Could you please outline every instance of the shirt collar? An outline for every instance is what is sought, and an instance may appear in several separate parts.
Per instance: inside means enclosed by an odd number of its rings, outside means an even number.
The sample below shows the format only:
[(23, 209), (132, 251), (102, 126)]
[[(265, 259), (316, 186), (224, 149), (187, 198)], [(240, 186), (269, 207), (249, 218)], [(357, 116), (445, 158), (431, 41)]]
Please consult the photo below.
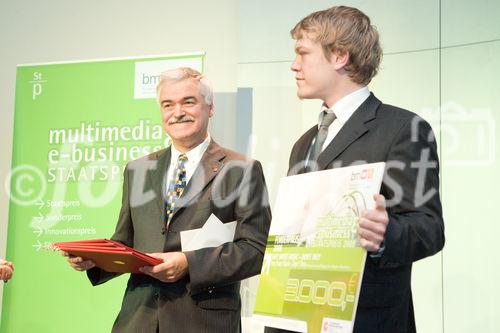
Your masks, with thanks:
[(336, 114), (336, 120), (340, 121), (340, 125), (344, 125), (347, 121), (365, 100), (369, 97), (370, 93), (369, 88), (365, 86), (343, 97), (339, 100), (330, 108), (323, 104), (322, 111), (319, 116), (318, 127), (322, 120), (324, 114), (322, 113), (325, 112), (329, 113), (332, 112)]
[[(195, 164), (199, 163), (202, 157), (209, 145), (211, 140), (210, 134), (208, 134), (206, 139), (200, 144), (184, 154), (186, 155), (189, 163), (195, 163)], [(177, 150), (173, 144), (171, 146), (171, 160), (170, 165), (176, 165), (179, 157), (183, 153)]]

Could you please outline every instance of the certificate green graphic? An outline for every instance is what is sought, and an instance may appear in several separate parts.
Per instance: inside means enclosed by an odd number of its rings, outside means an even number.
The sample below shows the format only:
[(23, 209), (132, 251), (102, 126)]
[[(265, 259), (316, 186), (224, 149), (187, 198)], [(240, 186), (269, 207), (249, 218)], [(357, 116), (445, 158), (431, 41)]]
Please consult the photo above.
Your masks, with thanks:
[(358, 221), (363, 210), (373, 208), (373, 195), (379, 192), (384, 170), (385, 163), (375, 163), (304, 174), (283, 178), (280, 185), (261, 275), (254, 312), (255, 317), (269, 326), (301, 332), (331, 332), (348, 333), (352, 331), (366, 256), (366, 251), (360, 247), (357, 234)]

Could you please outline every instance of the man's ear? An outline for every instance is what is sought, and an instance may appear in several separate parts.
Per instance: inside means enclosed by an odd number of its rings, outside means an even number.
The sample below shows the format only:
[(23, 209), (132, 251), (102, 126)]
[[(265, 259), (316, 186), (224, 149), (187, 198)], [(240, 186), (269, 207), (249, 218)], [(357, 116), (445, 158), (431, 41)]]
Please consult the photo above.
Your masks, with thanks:
[(210, 104), (209, 114), (209, 118), (213, 116), (215, 114), (214, 103), (212, 102), (211, 106)]
[(346, 51), (342, 53), (337, 51), (338, 52), (333, 52), (331, 56), (331, 61), (334, 65), (335, 70), (340, 70), (346, 67), (349, 63), (349, 56), (350, 58), (349, 52)]

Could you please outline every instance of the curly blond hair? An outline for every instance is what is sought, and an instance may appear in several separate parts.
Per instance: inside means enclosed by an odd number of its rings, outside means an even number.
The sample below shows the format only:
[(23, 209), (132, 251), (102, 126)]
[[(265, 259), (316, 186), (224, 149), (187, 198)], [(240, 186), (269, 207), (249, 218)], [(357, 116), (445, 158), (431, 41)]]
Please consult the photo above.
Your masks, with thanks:
[(359, 10), (355, 8), (344, 6), (335, 6), (328, 9), (312, 13), (296, 24), (294, 28), (290, 31), (292, 38), (297, 40), (303, 37), (304, 32), (308, 33), (310, 38), (322, 45), (323, 51), (326, 58), (330, 59), (332, 53), (349, 54), (349, 61), (345, 69), (351, 79), (355, 82), (362, 85), (367, 85), (377, 73), (382, 56), (382, 50), (379, 41), (379, 35), (375, 27), (371, 25), (369, 17)]

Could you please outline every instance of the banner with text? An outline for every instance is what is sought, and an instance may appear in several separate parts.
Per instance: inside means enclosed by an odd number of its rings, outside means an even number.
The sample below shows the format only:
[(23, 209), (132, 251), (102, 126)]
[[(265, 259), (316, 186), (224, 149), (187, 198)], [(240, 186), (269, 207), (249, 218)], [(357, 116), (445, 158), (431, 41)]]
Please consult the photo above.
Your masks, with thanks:
[(85, 275), (73, 271), (62, 257), (58, 258), (46, 248), (54, 242), (110, 237), (114, 231), (121, 202), (122, 182), (122, 170), (128, 161), (160, 149), (169, 144), (169, 140), (162, 130), (160, 113), (156, 100), (156, 87), (161, 71), (183, 66), (203, 71), (204, 52), (178, 55), (18, 66), (17, 71), (12, 168), (9, 176), (10, 198), (7, 249), (7, 259), (15, 263), (15, 277), (4, 288), (3, 308), (0, 333), (27, 332), (109, 332), (119, 310), (127, 276), (121, 277), (97, 288), (91, 286)]

